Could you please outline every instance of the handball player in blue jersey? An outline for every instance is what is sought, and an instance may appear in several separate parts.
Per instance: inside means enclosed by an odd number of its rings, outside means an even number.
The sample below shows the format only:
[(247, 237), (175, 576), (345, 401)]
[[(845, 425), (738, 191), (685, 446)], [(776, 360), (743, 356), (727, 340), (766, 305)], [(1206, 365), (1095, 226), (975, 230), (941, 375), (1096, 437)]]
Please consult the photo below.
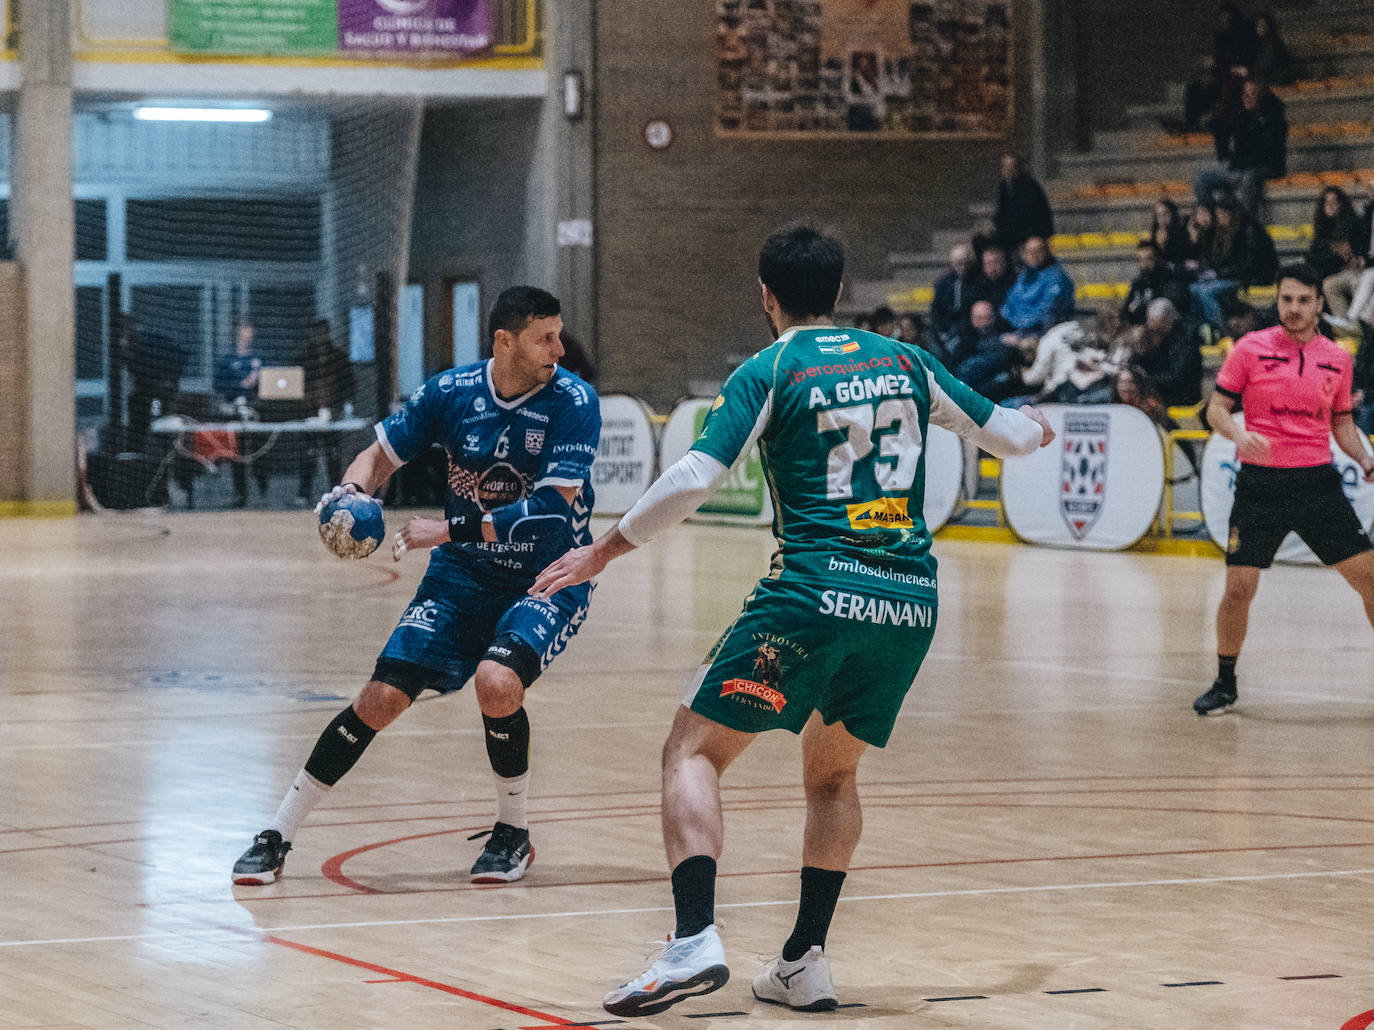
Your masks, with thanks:
[(384, 647), (362, 693), (327, 726), (271, 821), (233, 867), (234, 883), (256, 885), (274, 882), (302, 822), (330, 788), (351, 769), (375, 735), (393, 721), (426, 689), (448, 694), (473, 678), (497, 793), (496, 823), (469, 876), (477, 884), (520, 880), (533, 857), (526, 811), (530, 731), (523, 694), (576, 633), (587, 612), (591, 584), (573, 586), (541, 599), (527, 594), (535, 574), (571, 548), (590, 543), (589, 523), (593, 497), (589, 476), (600, 434), (599, 400), (591, 386), (560, 367), (562, 321), (558, 299), (539, 289), (519, 285), (500, 294), (489, 317), (492, 358), (443, 372), (424, 383), (400, 410), (376, 425), (376, 441), (357, 456), (322, 504), (344, 492), (375, 494), (395, 471), (437, 443), (448, 453), (448, 478), (443, 519), (414, 517), (394, 536), (393, 557), (432, 547), (427, 573)]

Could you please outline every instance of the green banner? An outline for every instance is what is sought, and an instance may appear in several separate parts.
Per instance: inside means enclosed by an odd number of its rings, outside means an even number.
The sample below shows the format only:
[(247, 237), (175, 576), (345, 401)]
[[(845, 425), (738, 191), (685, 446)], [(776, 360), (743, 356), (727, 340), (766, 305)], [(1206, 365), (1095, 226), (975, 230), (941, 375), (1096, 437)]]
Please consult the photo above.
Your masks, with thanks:
[(288, 55), (334, 53), (338, 51), (338, 0), (168, 0), (169, 41), (172, 49), (180, 51), (252, 55)]
[[(698, 509), (700, 513), (750, 516), (756, 519), (763, 513), (766, 499), (766, 484), (758, 449), (754, 446), (744, 460), (731, 469), (711, 498)], [(710, 407), (704, 404), (695, 415), (694, 436), (699, 436)]]

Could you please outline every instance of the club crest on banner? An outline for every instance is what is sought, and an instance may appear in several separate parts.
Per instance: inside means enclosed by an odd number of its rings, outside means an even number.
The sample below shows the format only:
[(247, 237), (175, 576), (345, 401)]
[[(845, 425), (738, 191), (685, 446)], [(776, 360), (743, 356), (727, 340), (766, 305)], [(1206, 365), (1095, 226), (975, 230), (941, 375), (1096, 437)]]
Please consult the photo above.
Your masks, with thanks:
[(1065, 414), (1061, 469), (1060, 512), (1073, 537), (1080, 541), (1088, 534), (1101, 515), (1105, 503), (1110, 415), (1106, 413), (1070, 413)]

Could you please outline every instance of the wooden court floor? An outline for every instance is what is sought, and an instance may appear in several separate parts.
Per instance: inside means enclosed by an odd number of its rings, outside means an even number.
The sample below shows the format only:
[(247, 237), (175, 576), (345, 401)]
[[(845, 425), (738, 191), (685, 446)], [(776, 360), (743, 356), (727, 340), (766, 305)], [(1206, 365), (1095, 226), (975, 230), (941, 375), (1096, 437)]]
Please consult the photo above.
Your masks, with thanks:
[[(771, 542), (762, 530), (692, 526), (622, 560), (604, 575), (583, 631), (532, 692), (534, 866), (518, 886), (474, 889), (464, 877), (494, 810), (471, 692), (421, 703), (385, 733), (307, 822), (278, 885), (231, 888), (229, 867), (270, 814), (325, 723), (356, 691), (424, 569), (423, 556), (342, 563), (322, 551), (308, 513), (222, 513), (0, 522), (0, 1027), (497, 1028), (617, 1025), (598, 1005), (604, 990), (633, 974), (672, 922), (657, 812), (658, 750), (686, 679), (766, 564)], [(1202, 721), (1189, 704), (1212, 677), (1212, 616), (1223, 574), (1217, 559), (1063, 552), (1021, 546), (938, 541), (943, 598), (936, 642), (887, 750), (869, 754), (860, 772), (867, 825), (828, 941), (842, 1009), (809, 1017), (754, 1002), (748, 982), (791, 927), (798, 879), (801, 805), (795, 737), (763, 737), (726, 777), (727, 834), (718, 899), (734, 979), (722, 990), (637, 1025), (664, 1028), (826, 1027), (867, 1028), (1356, 1030), (1374, 1022), (1374, 641), (1354, 596), (1332, 571), (1283, 567), (1266, 574), (1255, 608), (1238, 712)]]

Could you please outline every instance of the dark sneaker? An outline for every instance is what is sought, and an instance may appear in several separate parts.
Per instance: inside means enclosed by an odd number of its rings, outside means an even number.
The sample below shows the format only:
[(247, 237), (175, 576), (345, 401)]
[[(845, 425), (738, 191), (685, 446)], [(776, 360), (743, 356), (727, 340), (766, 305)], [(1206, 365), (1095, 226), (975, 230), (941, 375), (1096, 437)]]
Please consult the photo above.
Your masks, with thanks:
[(484, 831), (468, 839), (473, 839), (490, 834), (484, 850), (470, 870), (470, 881), (474, 883), (507, 883), (517, 881), (522, 877), (534, 858), (534, 851), (530, 842), (528, 829), (522, 829), (498, 821), (491, 831)]
[(233, 883), (240, 885), (267, 885), (282, 875), (286, 855), (292, 848), (291, 842), (284, 842), (280, 832), (269, 829), (257, 834), (251, 847), (238, 859), (233, 868)]
[(1223, 713), (1231, 708), (1237, 701), (1237, 689), (1234, 683), (1228, 686), (1219, 677), (1212, 685), (1209, 690), (1195, 700), (1193, 706), (1196, 713), (1200, 716)]

